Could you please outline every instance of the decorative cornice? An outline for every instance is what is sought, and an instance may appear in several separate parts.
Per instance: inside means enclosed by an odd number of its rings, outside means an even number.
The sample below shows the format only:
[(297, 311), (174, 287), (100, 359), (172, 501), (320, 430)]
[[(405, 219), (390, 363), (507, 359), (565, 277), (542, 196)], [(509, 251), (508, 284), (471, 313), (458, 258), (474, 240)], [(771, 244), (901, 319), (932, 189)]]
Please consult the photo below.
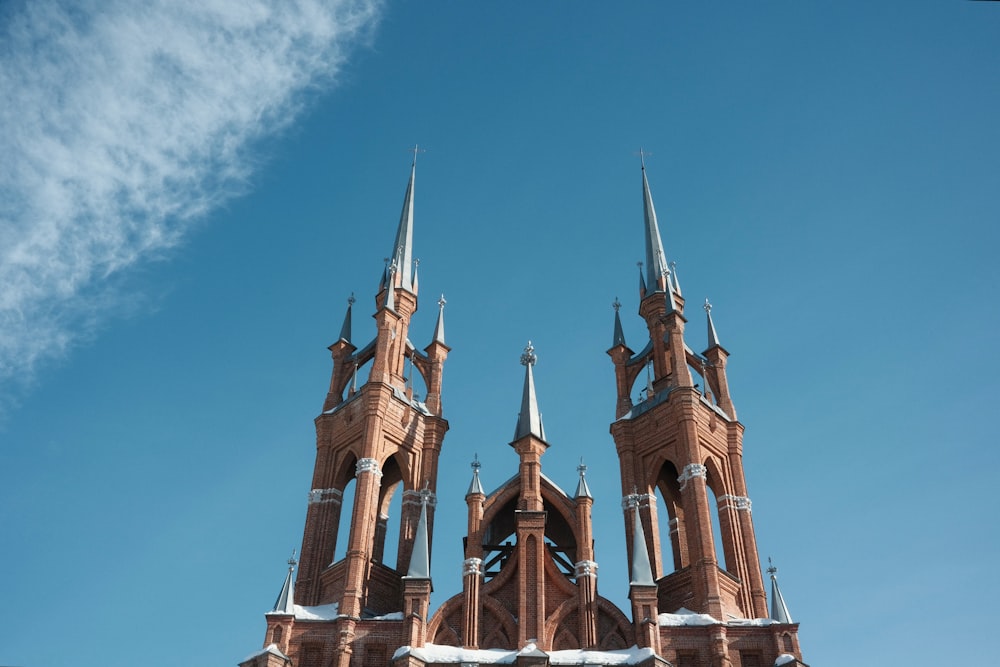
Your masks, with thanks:
[(699, 477), (703, 479), (707, 479), (707, 467), (701, 464), (694, 463), (685, 466), (677, 480), (680, 485), (680, 491), (684, 490), (689, 480)]
[(431, 507), (436, 507), (437, 501), (436, 494), (426, 489), (420, 490), (409, 489), (404, 491), (402, 495), (402, 503), (405, 505), (421, 505), (425, 496), (427, 499), (427, 504)]
[(752, 502), (747, 496), (737, 496), (727, 494), (719, 497), (719, 511), (727, 511), (733, 509), (740, 511), (744, 511), (751, 512)]
[(641, 508), (648, 507), (655, 502), (655, 496), (652, 494), (630, 494), (622, 497), (621, 505), (623, 512), (627, 511), (632, 507), (637, 505)]
[(335, 503), (340, 504), (342, 500), (343, 491), (333, 488), (327, 489), (313, 489), (309, 491), (308, 500), (308, 504), (331, 503)]
[(464, 560), (463, 563), (463, 572), (462, 570), (463, 577), (471, 575), (480, 576), (483, 574), (481, 567), (482, 563), (482, 559), (473, 557)]
[(363, 473), (372, 473), (381, 479), (382, 475), (378, 461), (373, 458), (362, 458), (357, 461), (356, 466), (356, 476), (360, 476)]
[(576, 578), (585, 577), (596, 577), (597, 575), (598, 564), (594, 561), (590, 560), (583, 560), (574, 564), (574, 574)]

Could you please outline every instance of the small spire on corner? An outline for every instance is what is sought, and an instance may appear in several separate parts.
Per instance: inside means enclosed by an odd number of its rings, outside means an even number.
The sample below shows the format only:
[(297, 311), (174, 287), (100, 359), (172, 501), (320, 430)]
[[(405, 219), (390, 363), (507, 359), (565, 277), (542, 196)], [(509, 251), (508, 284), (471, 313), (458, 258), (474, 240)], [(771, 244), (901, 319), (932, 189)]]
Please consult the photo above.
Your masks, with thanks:
[(707, 316), (708, 348), (721, 347), (711, 314), (711, 311), (713, 307), (708, 298), (706, 298), (703, 307)]
[(643, 528), (639, 512), (639, 503), (640, 497), (637, 493), (633, 493), (627, 499), (629, 507), (633, 509), (634, 515), (632, 561), (630, 585), (651, 586), (655, 585)]
[(473, 462), (470, 464), (473, 471), (473, 477), (466, 495), (466, 497), (473, 495), (486, 495), (480, 480), (479, 472), (481, 465), (478, 458), (478, 454), (476, 452)]
[(297, 562), (295, 555), (295, 550), (293, 549), (292, 554), (288, 561), (288, 571), (284, 582), (275, 604), (270, 613), (275, 614), (294, 614), (294, 583), (293, 572)]
[(348, 343), (351, 343), (352, 330), (352, 308), (356, 300), (353, 291), (347, 300), (348, 305), (342, 326), (339, 340), (342, 340)]
[(770, 556), (768, 559), (769, 566), (766, 570), (770, 576), (772, 584), (772, 588), (771, 595), (772, 599), (771, 610), (771, 618), (780, 623), (794, 623), (778, 586), (776, 575), (778, 570), (773, 564)]
[(615, 314), (613, 339), (612, 348), (620, 345), (628, 347), (627, 346), (624, 335), (620, 317), (621, 304), (617, 296), (612, 304)]
[(427, 511), (427, 506), (431, 491), (426, 486), (421, 492), (421, 508), (414, 540), (414, 545), (406, 577), (416, 579), (430, 579), (430, 562)]
[(432, 341), (445, 345), (444, 315), (443, 314), (445, 306), (447, 302), (443, 293), (438, 301), (439, 311), (435, 327)]
[(580, 458), (580, 464), (576, 467), (579, 474), (579, 480), (575, 495), (575, 498), (593, 498), (585, 477), (587, 467), (584, 463), (583, 457)]

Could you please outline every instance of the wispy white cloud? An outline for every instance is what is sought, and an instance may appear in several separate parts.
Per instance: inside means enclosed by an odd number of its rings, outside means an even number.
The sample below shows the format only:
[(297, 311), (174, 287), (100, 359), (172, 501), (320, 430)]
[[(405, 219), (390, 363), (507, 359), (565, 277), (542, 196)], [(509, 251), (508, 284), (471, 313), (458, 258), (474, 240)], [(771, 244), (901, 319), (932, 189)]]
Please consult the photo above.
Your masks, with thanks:
[(369, 36), (380, 10), (380, 0), (146, 0), (142, 2), (99, 0), (32, 2), (0, 10), (0, 88), (4, 100), (0, 107), (0, 383), (31, 377), (39, 362), (61, 356), (108, 315), (107, 287), (122, 271), (179, 242), (191, 223), (239, 191), (249, 174), (253, 141), (285, 127), (299, 111), (303, 90), (333, 83), (350, 47)]

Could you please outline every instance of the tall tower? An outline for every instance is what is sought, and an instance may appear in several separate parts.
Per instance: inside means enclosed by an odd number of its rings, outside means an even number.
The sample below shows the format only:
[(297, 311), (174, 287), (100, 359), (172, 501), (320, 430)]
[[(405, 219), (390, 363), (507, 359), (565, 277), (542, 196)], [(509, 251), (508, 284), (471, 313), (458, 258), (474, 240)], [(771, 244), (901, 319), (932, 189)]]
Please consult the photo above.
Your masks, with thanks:
[[(351, 320), (355, 301), (352, 294), (338, 340), (329, 347), (333, 361), (332, 379), (320, 414), (316, 419), (316, 460), (308, 504), (297, 579), (294, 586), (294, 606), (273, 610), (268, 616), (268, 640), (297, 667), (346, 667), (353, 664), (387, 664), (385, 635), (369, 643), (368, 634), (389, 632), (399, 645), (415, 623), (422, 632), (430, 596), (429, 551), (433, 525), (438, 462), (448, 422), (442, 417), (441, 389), (443, 365), (450, 350), (444, 341), (443, 298), (439, 301), (438, 321), (430, 343), (421, 353), (409, 339), (410, 322), (418, 306), (417, 263), (413, 255), (415, 158), (413, 162), (395, 240), (375, 297), (376, 338), (358, 347), (353, 341)], [(388, 535), (388, 510), (395, 494), (402, 494), (399, 535)], [(383, 560), (387, 540), (397, 541), (395, 562)], [(414, 395), (414, 371), (424, 380), (426, 397)], [(349, 531), (337, 530), (344, 512), (349, 513)], [(353, 483), (353, 503), (345, 503), (345, 489)], [(396, 619), (407, 606), (413, 618)], [(295, 607), (311, 610), (296, 615)], [(347, 547), (337, 550), (339, 540)]]
[[(702, 614), (722, 622), (706, 634), (697, 651), (689, 638), (661, 626), (660, 651), (676, 665), (705, 664), (706, 654), (714, 667), (755, 664), (783, 653), (798, 654), (797, 627), (789, 623), (781, 632), (787, 640), (756, 641), (740, 656), (727, 625), (750, 619), (767, 619), (767, 604), (743, 468), (743, 425), (738, 421), (725, 374), (729, 354), (719, 341), (707, 299), (704, 306), (708, 334), (707, 349), (698, 355), (685, 342), (685, 303), (674, 263), (668, 265), (643, 161), (642, 174), (645, 262), (640, 264), (638, 309), (649, 336), (638, 354), (627, 346), (616, 300), (613, 343), (608, 352), (614, 362), (617, 392), (616, 418), (610, 428), (620, 461), (621, 480), (633, 594), (641, 593), (654, 585), (658, 613)], [(632, 401), (633, 388), (644, 382), (638, 401)], [(722, 543), (712, 535), (715, 524)], [(649, 558), (649, 577), (642, 564)]]

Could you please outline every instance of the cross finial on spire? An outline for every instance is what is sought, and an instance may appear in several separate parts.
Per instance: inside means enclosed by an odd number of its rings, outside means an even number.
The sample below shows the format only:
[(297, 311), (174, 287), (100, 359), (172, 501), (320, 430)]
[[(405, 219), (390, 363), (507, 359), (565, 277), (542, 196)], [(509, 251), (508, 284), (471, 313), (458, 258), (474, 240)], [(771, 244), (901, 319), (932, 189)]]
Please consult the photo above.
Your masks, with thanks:
[(640, 158), (641, 166), (644, 171), (645, 165), (645, 156), (652, 156), (652, 153), (644, 151), (644, 149), (640, 147), (638, 154)]
[(295, 557), (296, 550), (293, 547), (292, 553), (290, 557), (287, 562), (290, 572), (298, 563)]
[(706, 297), (703, 308), (707, 314), (710, 314), (713, 307), (708, 298)]
[(417, 143), (412, 148), (408, 149), (413, 155), (413, 159), (412, 164), (415, 165), (418, 153), (426, 152), (426, 149), (420, 149)]
[(773, 564), (771, 557), (769, 555), (768, 560), (769, 567), (767, 569), (768, 574), (772, 575), (776, 574), (778, 570)]
[(354, 306), (352, 305), (356, 302), (356, 298), (353, 292), (352, 292), (350, 296), (348, 297), (347, 302), (349, 306)]
[(622, 305), (619, 300), (617, 296), (616, 296), (614, 301), (612, 304), (612, 306), (616, 313), (620, 311)]
[(577, 467), (580, 477), (584, 477), (586, 473), (587, 467), (584, 463), (584, 459), (582, 456), (580, 459), (580, 463)]
[(527, 366), (531, 366), (535, 364), (537, 360), (537, 355), (534, 354), (534, 348), (530, 340), (529, 340), (520, 359), (520, 364)]
[(478, 458), (478, 453), (474, 453), (474, 459), (470, 465), (472, 469), (477, 473), (482, 466)]
[(446, 304), (447, 302), (443, 293), (442, 293), (437, 303), (438, 303), (439, 307), (443, 308)]

